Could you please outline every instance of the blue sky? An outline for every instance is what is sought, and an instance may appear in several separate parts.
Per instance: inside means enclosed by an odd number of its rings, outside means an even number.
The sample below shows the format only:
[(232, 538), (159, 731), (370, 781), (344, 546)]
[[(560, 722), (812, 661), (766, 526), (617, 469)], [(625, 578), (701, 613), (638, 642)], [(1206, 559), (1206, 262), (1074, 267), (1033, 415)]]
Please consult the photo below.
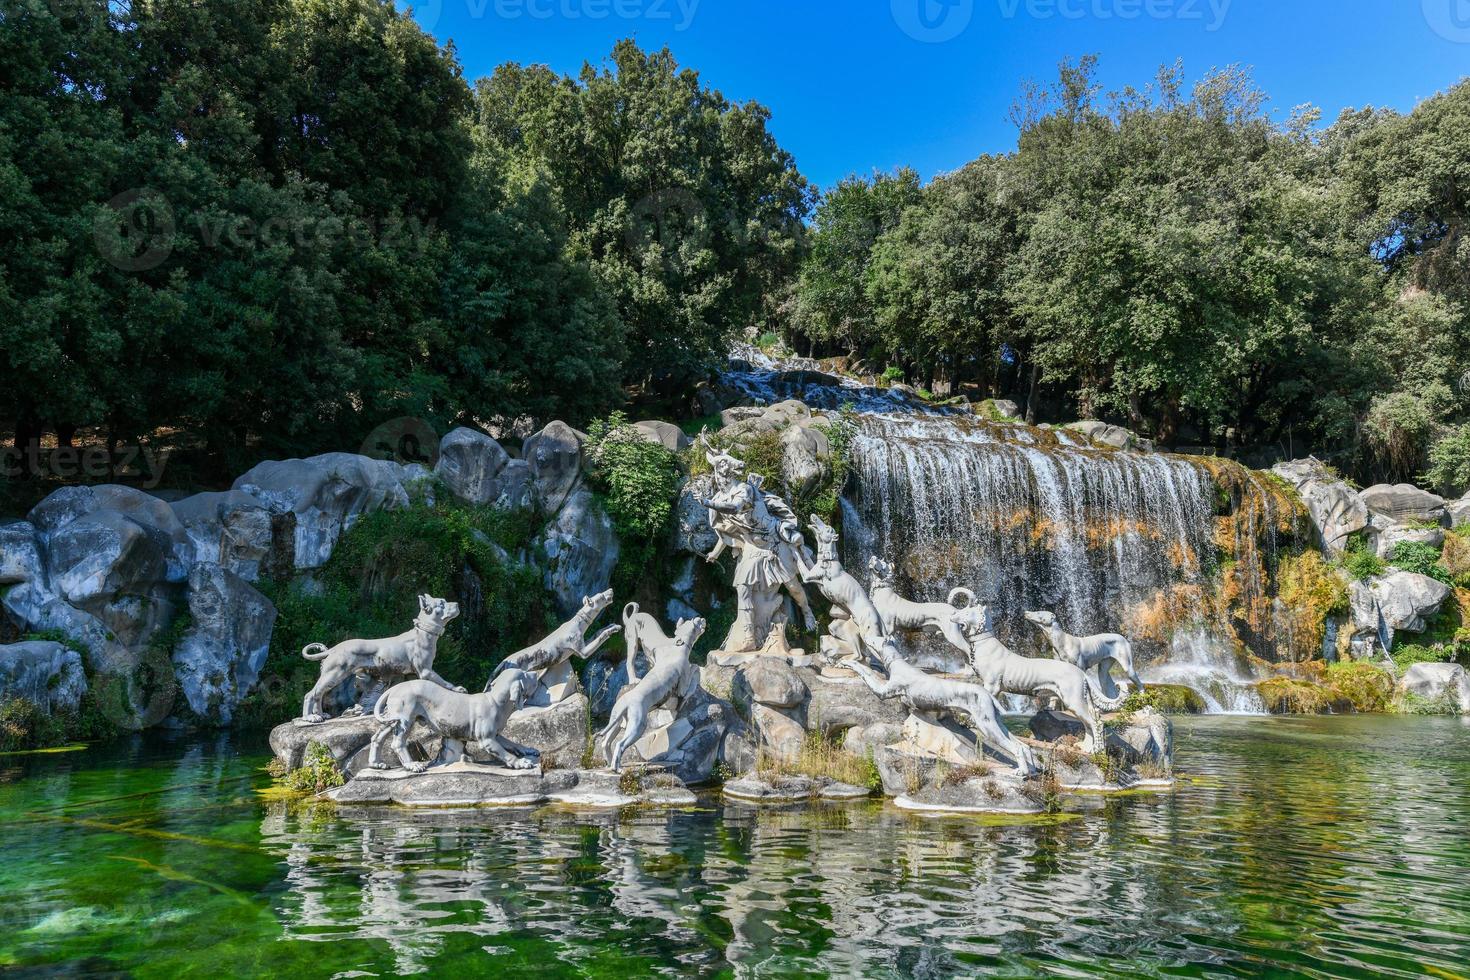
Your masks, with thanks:
[(441, 40), (454, 40), (468, 78), (483, 76), (505, 61), (547, 64), (561, 72), (576, 72), (584, 61), (601, 62), (617, 39), (632, 35), (646, 47), (669, 46), (678, 59), (731, 99), (760, 101), (773, 111), (772, 129), (806, 175), (825, 188), (846, 175), (911, 165), (927, 178), (981, 155), (1013, 148), (1016, 135), (1006, 113), (1025, 79), (1052, 80), (1059, 60), (1096, 52), (1107, 89), (1150, 81), (1159, 64), (1181, 59), (1191, 80), (1211, 68), (1236, 63), (1251, 67), (1279, 119), (1303, 102), (1317, 104), (1331, 120), (1343, 107), (1371, 104), (1406, 109), (1470, 74), (1470, 0), (847, 0), (418, 0), (415, 16)]

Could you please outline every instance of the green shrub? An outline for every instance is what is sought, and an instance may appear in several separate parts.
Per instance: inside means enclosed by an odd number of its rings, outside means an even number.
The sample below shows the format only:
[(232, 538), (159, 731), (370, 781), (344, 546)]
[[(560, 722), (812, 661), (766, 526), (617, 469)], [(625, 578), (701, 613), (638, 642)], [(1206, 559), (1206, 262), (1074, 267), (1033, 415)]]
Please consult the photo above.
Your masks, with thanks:
[(289, 771), (277, 760), (272, 761), (268, 769), (281, 785), (292, 792), (318, 794), (345, 784), (345, 778), (332, 755), (321, 743), (313, 741), (309, 743), (304, 755), (302, 767)]
[(1451, 495), (1457, 495), (1470, 488), (1470, 423), (1465, 423), (1448, 431), (1433, 444), (1429, 451), (1429, 468), (1422, 478), (1423, 482)]
[(1347, 587), (1314, 549), (1297, 556), (1286, 556), (1281, 559), (1278, 573), (1279, 597), (1291, 618), (1290, 643), (1296, 660), (1307, 660), (1320, 655), (1325, 636), (1328, 617), (1346, 611), (1350, 605)]
[(649, 441), (625, 420), (623, 413), (615, 413), (606, 419), (594, 421), (590, 427), (587, 454), (593, 480), (604, 493), (608, 512), (622, 536), (647, 540), (661, 537), (666, 532), (678, 498), (681, 474), (677, 455), (656, 442)]
[(891, 385), (903, 382), (905, 377), (904, 371), (900, 368), (896, 366), (890, 365), (885, 369), (880, 378), (883, 383), (887, 385)]
[(1385, 574), (1386, 566), (1376, 553), (1360, 542), (1355, 540), (1345, 552), (1338, 564), (1344, 569), (1357, 581), (1362, 581)]
[(1454, 659), (1454, 649), (1449, 647), (1412, 644), (1398, 647), (1392, 654), (1392, 658), (1398, 671), (1401, 675), (1416, 663), (1443, 663)]
[(1434, 698), (1427, 698), (1409, 691), (1402, 692), (1395, 704), (1395, 708), (1401, 713), (1413, 715), (1446, 715), (1453, 716), (1459, 714), (1459, 705), (1453, 692), (1447, 688)]
[(65, 742), (65, 734), (62, 723), (28, 699), (8, 696), (0, 700), (0, 751), (7, 752), (20, 751), (57, 746)]
[(1389, 555), (1389, 564), (1405, 571), (1428, 576), (1449, 585), (1454, 585), (1453, 577), (1441, 562), (1441, 550), (1422, 542), (1401, 541), (1394, 546)]
[(779, 336), (773, 332), (764, 332), (756, 339), (756, 346), (763, 351), (770, 351), (779, 347), (781, 342)]

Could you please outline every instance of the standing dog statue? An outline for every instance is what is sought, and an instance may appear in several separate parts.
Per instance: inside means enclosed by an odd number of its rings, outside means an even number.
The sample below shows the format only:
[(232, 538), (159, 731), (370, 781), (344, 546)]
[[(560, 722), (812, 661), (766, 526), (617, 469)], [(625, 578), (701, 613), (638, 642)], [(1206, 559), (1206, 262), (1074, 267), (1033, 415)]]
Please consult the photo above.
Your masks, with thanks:
[(1033, 697), (1049, 695), (1059, 700), (1063, 710), (1077, 717), (1086, 732), (1083, 749), (1089, 752), (1102, 750), (1105, 739), (1095, 710), (1112, 711), (1121, 707), (1124, 697), (1104, 699), (1081, 669), (1070, 663), (1050, 659), (1022, 657), (1007, 648), (992, 632), (987, 605), (975, 605), (954, 613), (953, 620), (963, 631), (971, 647), (971, 664), (980, 680), (993, 696), (1003, 692)]
[(508, 769), (533, 770), (538, 764), (539, 750), (512, 742), (501, 735), (504, 726), (540, 683), (534, 675), (520, 669), (510, 669), (497, 674), (488, 692), (474, 695), (448, 690), (422, 680), (407, 682), (393, 686), (379, 699), (373, 716), (382, 726), (372, 739), (369, 755), (369, 766), (381, 770), (389, 767), (380, 758), (382, 743), (393, 735), (393, 748), (403, 768), (415, 773), (424, 772), (430, 764), (409, 760), (407, 736), (417, 721), (445, 738), (474, 743)]
[(461, 614), (459, 604), (421, 594), (418, 598), (420, 611), (411, 630), (396, 637), (374, 640), (355, 639), (344, 641), (329, 649), (324, 643), (311, 643), (301, 653), (307, 660), (323, 662), (319, 679), (303, 700), (302, 719), (317, 724), (327, 719), (322, 707), (325, 697), (355, 675), (380, 681), (393, 676), (410, 675), (452, 691), (463, 693), (465, 689), (452, 684), (433, 671), (438, 640), (450, 622)]
[[(698, 689), (699, 674), (689, 661), (693, 648), (707, 625), (702, 618), (679, 621), (672, 639), (665, 635), (654, 619), (639, 612), (637, 603), (630, 603), (624, 613), (625, 636), (628, 649), (630, 683), (616, 700), (607, 725), (595, 738), (612, 770), (619, 771), (622, 755), (643, 736), (651, 712), (670, 701), (676, 714), (679, 705)], [(636, 674), (632, 665), (641, 647), (651, 665), (646, 675), (635, 681)], [(622, 734), (614, 746), (611, 741), (621, 726)]]
[(1040, 771), (1033, 751), (1009, 731), (1004, 724), (1000, 707), (991, 693), (980, 684), (933, 676), (894, 656), (887, 664), (888, 675), (885, 679), (869, 666), (858, 659), (847, 660), (844, 664), (857, 672), (880, 699), (899, 699), (911, 712), (954, 717), (971, 729), (980, 743), (990, 745), (1007, 755), (1022, 778)]
[(891, 636), (896, 630), (915, 631), (931, 628), (937, 629), (951, 645), (969, 656), (970, 650), (960, 629), (954, 624), (953, 617), (962, 607), (956, 606), (955, 602), (963, 596), (966, 606), (974, 602), (974, 595), (969, 589), (957, 588), (951, 591), (946, 602), (914, 602), (899, 596), (893, 588), (894, 571), (887, 562), (875, 556), (870, 559), (869, 568), (872, 574), (871, 598), (882, 618), (886, 635)]
[(1029, 611), (1024, 614), (1026, 620), (1037, 626), (1046, 637), (1057, 659), (1070, 663), (1086, 672), (1096, 666), (1099, 687), (1104, 696), (1110, 698), (1118, 696), (1118, 688), (1111, 675), (1111, 664), (1116, 663), (1134, 685), (1134, 690), (1143, 690), (1144, 684), (1134, 667), (1131, 645), (1128, 639), (1118, 634), (1101, 634), (1085, 637), (1073, 636), (1062, 630), (1054, 614), (1046, 611)]

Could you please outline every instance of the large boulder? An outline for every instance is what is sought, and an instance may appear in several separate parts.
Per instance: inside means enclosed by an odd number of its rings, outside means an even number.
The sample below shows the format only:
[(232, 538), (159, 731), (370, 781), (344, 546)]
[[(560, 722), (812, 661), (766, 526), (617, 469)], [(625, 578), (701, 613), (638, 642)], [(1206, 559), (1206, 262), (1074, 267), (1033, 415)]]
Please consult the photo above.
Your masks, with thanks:
[(1394, 485), (1380, 484), (1362, 491), (1359, 496), (1365, 506), (1373, 513), (1395, 522), (1417, 521), (1442, 522), (1446, 516), (1445, 500), (1437, 495), (1407, 484)]
[(1446, 504), (1446, 509), (1451, 525), (1457, 527), (1470, 523), (1470, 493), (1467, 493), (1463, 498)]
[(85, 608), (106, 602), (116, 596), (147, 594), (158, 584), (168, 581), (170, 553), (168, 541), (120, 512), (103, 511), (80, 517), (51, 533), (47, 546), (49, 579), (56, 592), (73, 605)]
[(676, 425), (665, 421), (647, 420), (634, 423), (633, 427), (645, 441), (658, 444), (673, 452), (679, 452), (687, 448), (692, 441), (688, 435)]
[[(151, 541), (150, 547), (162, 563), (161, 579), (172, 582), (182, 582), (193, 559), (191, 542), (170, 504), (157, 497), (131, 487), (112, 485), (92, 486), (72, 486), (59, 489), (37, 504), (28, 517), (45, 547), (50, 573), (55, 574), (57, 562), (64, 563), (75, 558), (76, 548), (68, 548), (69, 554), (59, 560), (55, 554), (57, 538), (78, 521), (96, 518), (113, 527), (124, 521), (141, 530)], [(85, 541), (86, 532), (78, 528), (72, 535)]]
[(44, 568), (41, 558), (35, 528), (29, 522), (16, 520), (0, 523), (0, 586), (44, 581)]
[(718, 542), (718, 537), (709, 521), (709, 511), (699, 500), (714, 495), (714, 477), (709, 473), (689, 479), (682, 488), (675, 508), (672, 545), (675, 553), (702, 556), (712, 551)]
[(1152, 444), (1125, 428), (1096, 420), (1085, 420), (1067, 424), (1064, 429), (1080, 434), (1094, 445), (1124, 450), (1143, 449), (1150, 449)]
[(1415, 573), (1400, 571), (1372, 580), (1371, 588), (1386, 623), (1395, 630), (1420, 633), (1426, 628), (1427, 620), (1435, 616), (1453, 592), (1450, 587), (1430, 577)]
[(1339, 555), (1344, 551), (1351, 536), (1368, 528), (1370, 523), (1368, 507), (1356, 492), (1317, 459), (1309, 458), (1275, 464), (1271, 471), (1286, 480), (1295, 488), (1321, 538), (1324, 550), (1330, 555)]
[(799, 494), (807, 493), (820, 485), (826, 475), (831, 453), (830, 444), (826, 434), (820, 429), (806, 424), (792, 424), (781, 434), (783, 476), (788, 486)]
[(24, 698), (48, 713), (76, 711), (87, 686), (80, 655), (62, 644), (48, 641), (33, 641), (0, 646), (0, 698)]
[[(272, 551), (277, 539), (276, 528), (281, 521), (264, 502), (251, 494), (238, 490), (194, 494), (173, 503), (172, 508), (191, 542), (195, 561), (219, 565), (251, 582), (277, 571), (290, 573), (290, 556)], [(278, 570), (274, 567), (283, 563), (287, 566)]]
[(462, 427), (449, 432), (440, 443), (440, 456), (434, 472), (457, 498), (473, 505), (492, 505), (504, 509), (519, 509), (531, 506), (534, 498), (530, 465), (524, 460), (514, 459), (491, 437), (476, 430)]
[(1378, 530), (1375, 539), (1376, 551), (1381, 558), (1388, 559), (1399, 544), (1404, 543), (1424, 544), (1437, 549), (1443, 546), (1445, 539), (1445, 531), (1441, 528), (1436, 528), (1392, 522)]
[(608, 589), (619, 555), (619, 543), (611, 519), (592, 492), (582, 487), (569, 496), (542, 533), (541, 544), (546, 556), (545, 585), (555, 598), (559, 612), (570, 617), (579, 609), (584, 598)]
[(327, 453), (312, 458), (262, 462), (237, 479), (232, 488), (258, 497), (273, 514), (291, 514), (294, 518), (291, 546), (294, 568), (301, 571), (323, 567), (341, 535), (365, 513), (408, 506), (409, 496), (404, 484), (405, 468), (393, 462), (349, 453)]
[(586, 436), (562, 422), (556, 420), (525, 440), (522, 457), (529, 465), (536, 500), (543, 513), (557, 514), (582, 482), (582, 451)]
[(176, 677), (191, 710), (206, 722), (228, 724), (240, 700), (254, 688), (266, 658), (277, 611), (271, 602), (240, 577), (216, 564), (197, 564), (189, 577), (190, 626), (173, 650), (172, 657)]
[(1420, 663), (1410, 666), (1400, 681), (1401, 690), (1435, 702), (1443, 698), (1454, 704), (1460, 714), (1470, 714), (1470, 676), (1462, 665), (1451, 663)]

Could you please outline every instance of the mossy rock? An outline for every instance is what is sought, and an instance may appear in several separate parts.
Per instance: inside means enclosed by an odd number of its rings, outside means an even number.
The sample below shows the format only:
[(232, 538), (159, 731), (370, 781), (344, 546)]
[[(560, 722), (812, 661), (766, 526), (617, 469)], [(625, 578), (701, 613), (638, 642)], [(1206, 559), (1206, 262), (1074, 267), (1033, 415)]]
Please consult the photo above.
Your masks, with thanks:
[(1285, 677), (1277, 677), (1256, 684), (1257, 691), (1267, 711), (1272, 714), (1283, 715), (1305, 715), (1330, 713), (1332, 706), (1331, 700), (1323, 687), (1317, 684)]
[(1199, 693), (1184, 685), (1164, 684), (1150, 684), (1145, 690), (1131, 694), (1125, 702), (1122, 711), (1130, 713), (1151, 707), (1163, 715), (1196, 715), (1205, 713), (1207, 706), (1205, 700)]

